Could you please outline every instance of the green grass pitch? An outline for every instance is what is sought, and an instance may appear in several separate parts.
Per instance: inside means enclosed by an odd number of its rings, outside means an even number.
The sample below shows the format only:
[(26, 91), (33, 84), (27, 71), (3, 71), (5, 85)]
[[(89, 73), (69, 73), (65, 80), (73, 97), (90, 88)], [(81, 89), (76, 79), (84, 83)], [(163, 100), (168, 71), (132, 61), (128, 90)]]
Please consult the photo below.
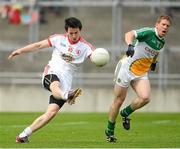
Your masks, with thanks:
[(131, 119), (131, 129), (127, 131), (122, 128), (120, 116), (117, 120), (115, 135), (118, 137), (117, 143), (110, 143), (106, 142), (104, 131), (106, 127), (107, 123), (108, 115), (107, 113), (60, 113), (47, 125), (34, 134), (30, 137), (30, 143), (24, 144), (19, 144), (15, 143), (15, 136), (20, 132), (38, 116), (42, 113), (5, 113), (1, 112), (0, 115), (0, 148), (180, 148), (180, 113), (137, 113), (132, 114)]

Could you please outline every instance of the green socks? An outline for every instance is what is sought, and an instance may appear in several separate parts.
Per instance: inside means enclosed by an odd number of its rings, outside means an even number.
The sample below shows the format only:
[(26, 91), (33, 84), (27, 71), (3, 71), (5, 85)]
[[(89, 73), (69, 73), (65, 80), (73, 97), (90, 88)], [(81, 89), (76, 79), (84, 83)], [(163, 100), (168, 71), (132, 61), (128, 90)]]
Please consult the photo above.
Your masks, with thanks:
[(131, 108), (130, 104), (129, 106), (128, 106), (122, 110), (120, 111), (120, 115), (123, 117), (127, 117), (132, 113), (135, 111)]
[[(110, 135), (114, 135), (114, 131), (116, 122), (114, 122), (108, 121), (108, 123), (107, 128), (105, 132), (106, 132), (106, 134)], [(129, 106), (128, 106), (122, 110), (120, 111), (120, 115), (123, 117), (127, 117), (132, 113), (135, 111), (131, 108), (130, 104)]]
[(115, 123), (116, 122), (112, 122), (108, 121), (107, 130), (105, 131), (109, 134), (107, 135), (114, 135)]

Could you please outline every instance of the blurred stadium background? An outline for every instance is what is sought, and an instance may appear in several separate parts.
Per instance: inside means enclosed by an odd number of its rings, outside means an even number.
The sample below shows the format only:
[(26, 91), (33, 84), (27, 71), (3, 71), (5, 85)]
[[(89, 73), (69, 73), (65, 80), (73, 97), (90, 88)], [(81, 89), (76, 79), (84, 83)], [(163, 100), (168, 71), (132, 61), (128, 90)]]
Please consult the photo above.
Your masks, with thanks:
[[(41, 76), (44, 68), (51, 56), (52, 49), (47, 49), (32, 53), (20, 56), (9, 62), (7, 58), (10, 52), (29, 43), (44, 39), (55, 33), (64, 33), (64, 18), (71, 16), (79, 17), (83, 24), (82, 34), (85, 39), (90, 42), (96, 47), (104, 47), (111, 53), (111, 62), (101, 69), (88, 62), (81, 66), (74, 80), (73, 87), (81, 87), (83, 90), (83, 94), (75, 105), (71, 106), (67, 105), (61, 110), (71, 112), (107, 112), (110, 104), (113, 99), (113, 73), (117, 62), (122, 56), (127, 48), (124, 41), (124, 33), (130, 30), (148, 26), (153, 27), (158, 15), (166, 13), (173, 17), (173, 24), (167, 37), (166, 44), (159, 58), (159, 67), (158, 71), (149, 73), (152, 87), (152, 102), (148, 105), (139, 111), (164, 112), (180, 112), (180, 101), (179, 97), (180, 85), (180, 65), (179, 61), (180, 57), (180, 36), (179, 32), (180, 24), (180, 0), (92, 0), (1, 0), (0, 3), (0, 62), (0, 112), (13, 111), (44, 111), (47, 106), (49, 98), (48, 93), (41, 87)], [(135, 95), (130, 87), (130, 91), (125, 104), (129, 102)]]

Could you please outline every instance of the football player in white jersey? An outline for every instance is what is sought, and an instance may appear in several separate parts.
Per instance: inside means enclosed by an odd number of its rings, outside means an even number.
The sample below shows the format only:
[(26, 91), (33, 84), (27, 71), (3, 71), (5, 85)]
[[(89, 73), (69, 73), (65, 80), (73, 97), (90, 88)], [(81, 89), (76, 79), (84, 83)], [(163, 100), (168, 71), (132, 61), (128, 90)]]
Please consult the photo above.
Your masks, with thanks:
[(31, 52), (45, 48), (53, 47), (53, 51), (51, 59), (44, 69), (42, 83), (45, 89), (49, 90), (52, 94), (49, 100), (49, 104), (46, 112), (42, 115), (36, 119), (35, 119), (33, 123), (23, 130), (16, 138), (16, 143), (24, 143), (29, 142), (28, 137), (33, 133), (47, 124), (58, 112), (64, 104), (66, 102), (70, 104), (70, 105), (75, 103), (75, 99), (81, 94), (81, 89), (78, 88), (73, 90), (72, 91), (71, 87), (73, 76), (78, 66), (83, 63), (86, 58), (90, 58), (91, 53), (94, 49), (93, 46), (82, 38), (80, 33), (82, 28), (82, 25), (80, 20), (74, 17), (69, 18), (65, 19), (65, 28), (66, 34), (58, 34), (50, 36), (49, 38), (26, 46), (18, 49), (14, 51), (9, 55), (8, 59), (11, 59), (18, 55), (25, 54), (23, 53)]
[[(128, 46), (128, 51), (127, 49), (125, 58), (120, 60), (116, 67), (115, 74), (115, 81), (114, 92), (115, 98), (112, 103), (109, 110), (109, 117), (107, 127), (105, 131), (106, 136), (108, 142), (116, 142), (116, 138), (114, 134), (115, 125), (118, 114), (122, 117), (122, 122), (124, 129), (129, 130), (130, 128), (130, 120), (129, 116), (131, 113), (147, 104), (150, 100), (150, 91), (151, 93), (150, 83), (148, 77), (148, 70), (155, 70), (157, 58), (160, 50), (162, 49), (165, 43), (164, 38), (168, 31), (171, 24), (171, 19), (168, 15), (163, 15), (158, 18), (156, 22), (155, 27), (151, 28), (143, 28), (136, 30), (129, 31), (125, 35), (125, 41)], [(130, 104), (119, 112), (121, 106), (126, 98), (127, 91), (130, 84), (137, 95), (137, 98), (133, 100)]]

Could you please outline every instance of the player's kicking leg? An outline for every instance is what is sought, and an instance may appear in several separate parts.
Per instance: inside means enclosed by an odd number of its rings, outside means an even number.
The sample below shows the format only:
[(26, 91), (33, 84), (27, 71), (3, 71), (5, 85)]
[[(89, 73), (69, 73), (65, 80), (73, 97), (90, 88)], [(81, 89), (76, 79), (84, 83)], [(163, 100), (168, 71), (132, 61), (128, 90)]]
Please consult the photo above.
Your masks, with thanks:
[(71, 105), (75, 103), (75, 99), (80, 95), (81, 95), (82, 90), (79, 88), (72, 90), (68, 92), (68, 97), (67, 102)]

